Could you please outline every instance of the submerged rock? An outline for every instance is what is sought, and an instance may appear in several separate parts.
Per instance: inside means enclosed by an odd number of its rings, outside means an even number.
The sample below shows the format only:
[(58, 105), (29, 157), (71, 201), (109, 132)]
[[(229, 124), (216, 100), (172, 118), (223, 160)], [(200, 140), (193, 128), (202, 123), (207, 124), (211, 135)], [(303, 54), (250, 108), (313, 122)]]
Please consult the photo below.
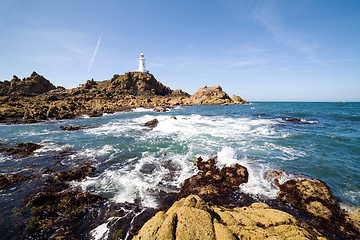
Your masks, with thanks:
[(87, 127), (83, 125), (73, 126), (75, 125), (71, 125), (69, 126), (60, 126), (60, 129), (64, 131), (72, 131), (81, 130), (86, 128)]
[(26, 175), (10, 174), (3, 174), (5, 175), (0, 175), (0, 190), (2, 190), (17, 184), (35, 178), (35, 176), (34, 175), (24, 176)]
[(21, 155), (25, 157), (30, 155), (36, 150), (42, 147), (43, 146), (35, 143), (27, 142), (29, 143), (20, 143), (15, 146), (16, 147), (10, 148), (0, 148), (0, 153), (4, 153), (8, 155), (17, 155), (15, 154)]
[(91, 217), (87, 215), (89, 207), (97, 207), (105, 198), (91, 193), (74, 191), (68, 191), (59, 193), (49, 192), (40, 192), (26, 201), (26, 205), (31, 211), (33, 213), (25, 232), (25, 238), (48, 239), (79, 239), (79, 229), (83, 229), (87, 226), (83, 226), (85, 219)]
[(178, 195), (179, 199), (193, 194), (198, 195), (202, 198), (207, 202), (213, 204), (223, 204), (226, 202), (226, 198), (233, 192), (239, 189), (239, 185), (248, 181), (248, 172), (246, 168), (238, 164), (234, 164), (229, 167), (224, 167), (220, 170), (216, 165), (217, 161), (217, 157), (211, 158), (204, 162), (200, 156), (196, 161), (196, 165), (200, 171), (199, 173), (194, 176), (190, 178), (185, 180), (180, 191)]
[(138, 234), (133, 238), (136, 240), (145, 239), (149, 240), (154, 239), (163, 240), (188, 239), (210, 239), (208, 240), (238, 239), (326, 239), (306, 225), (300, 225), (294, 217), (287, 213), (277, 210), (271, 208), (267, 205), (262, 203), (255, 203), (248, 207), (236, 208), (232, 209), (215, 206), (211, 207), (202, 199), (198, 196), (194, 195), (193, 194), (176, 202), (166, 211), (159, 211), (156, 215), (143, 225)]

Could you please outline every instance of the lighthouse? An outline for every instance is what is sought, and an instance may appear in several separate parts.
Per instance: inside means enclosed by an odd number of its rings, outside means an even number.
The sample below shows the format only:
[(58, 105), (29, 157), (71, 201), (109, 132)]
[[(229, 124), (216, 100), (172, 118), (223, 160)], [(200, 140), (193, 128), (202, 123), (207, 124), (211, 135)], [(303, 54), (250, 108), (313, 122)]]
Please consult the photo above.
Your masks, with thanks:
[(136, 71), (140, 72), (144, 72), (146, 73), (150, 72), (145, 68), (145, 61), (144, 54), (142, 53), (140, 54), (139, 63), (139, 69)]

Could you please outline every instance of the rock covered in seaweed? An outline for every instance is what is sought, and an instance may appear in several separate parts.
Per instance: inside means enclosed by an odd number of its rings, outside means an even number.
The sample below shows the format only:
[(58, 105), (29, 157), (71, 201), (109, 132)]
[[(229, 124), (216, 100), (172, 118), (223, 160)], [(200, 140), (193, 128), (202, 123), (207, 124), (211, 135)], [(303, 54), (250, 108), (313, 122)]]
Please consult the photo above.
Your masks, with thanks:
[(0, 148), (0, 153), (4, 153), (8, 155), (20, 155), (25, 157), (30, 155), (36, 150), (42, 147), (41, 145), (35, 143), (29, 142), (27, 143), (20, 143), (18, 144), (14, 147), (9, 147), (11, 148), (6, 147)]
[(239, 189), (239, 185), (248, 181), (248, 172), (246, 168), (238, 164), (234, 164), (228, 167), (227, 166), (220, 169), (216, 166), (217, 162), (217, 158), (216, 156), (205, 161), (199, 156), (196, 161), (196, 165), (200, 171), (199, 173), (194, 176), (190, 178), (185, 180), (180, 191), (178, 195), (179, 199), (193, 194), (198, 195), (207, 202), (213, 204), (223, 204), (226, 202), (226, 198), (233, 192)]
[(267, 205), (262, 203), (255, 203), (248, 207), (236, 208), (232, 209), (215, 206), (210, 206), (202, 199), (198, 196), (193, 194), (176, 202), (166, 211), (159, 211), (156, 215), (143, 225), (137, 236), (134, 237), (135, 240), (145, 239), (149, 240), (154, 239), (163, 240), (188, 239), (204, 239), (215, 240), (230, 239), (297, 239), (325, 239), (321, 235), (304, 224), (300, 225), (294, 217), (287, 213), (277, 210), (271, 208)]
[(341, 238), (350, 239), (356, 239), (360, 238), (360, 230), (357, 225), (357, 221), (352, 219), (353, 215), (350, 214), (343, 209), (341, 209), (339, 204), (334, 197), (328, 185), (324, 182), (320, 180), (311, 178), (307, 176), (296, 176), (292, 179), (288, 179), (284, 182), (279, 180), (287, 173), (281, 170), (279, 171), (272, 171), (267, 174), (267, 178), (279, 187), (278, 198), (283, 202), (291, 204), (291, 206), (307, 214), (314, 219), (312, 222), (315, 227), (319, 229), (331, 229), (331, 232), (327, 230), (327, 234), (335, 239)]

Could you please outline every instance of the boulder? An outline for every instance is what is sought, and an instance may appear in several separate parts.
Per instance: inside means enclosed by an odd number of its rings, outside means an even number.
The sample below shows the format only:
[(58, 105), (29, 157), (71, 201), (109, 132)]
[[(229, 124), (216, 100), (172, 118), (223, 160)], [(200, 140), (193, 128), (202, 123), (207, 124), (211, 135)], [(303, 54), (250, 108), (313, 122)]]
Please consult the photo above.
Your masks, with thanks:
[(155, 239), (159, 240), (192, 239), (209, 239), (207, 240), (239, 239), (325, 239), (318, 233), (314, 231), (308, 231), (308, 226), (304, 225), (300, 225), (294, 217), (287, 213), (277, 210), (271, 208), (267, 205), (262, 203), (255, 203), (248, 207), (236, 208), (232, 209), (216, 206), (209, 206), (203, 199), (196, 195), (191, 195), (176, 202), (166, 211), (160, 211), (152, 218), (145, 223), (137, 234), (133, 239), (136, 240), (145, 239), (150, 240)]
[(155, 118), (154, 119), (149, 121), (144, 124), (144, 126), (151, 128), (151, 129), (156, 127), (158, 125), (159, 121)]

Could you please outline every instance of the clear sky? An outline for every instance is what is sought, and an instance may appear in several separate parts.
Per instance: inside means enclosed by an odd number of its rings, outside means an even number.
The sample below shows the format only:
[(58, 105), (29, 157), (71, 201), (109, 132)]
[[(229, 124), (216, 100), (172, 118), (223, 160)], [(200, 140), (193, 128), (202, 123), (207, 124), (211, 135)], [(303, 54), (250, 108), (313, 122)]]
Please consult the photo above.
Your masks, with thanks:
[(360, 101), (360, 0), (299, 0), (295, 1), (283, 0), (246, 1), (238, 0), (178, 0), (133, 0), (129, 1), (51, 0), (0, 0), (0, 80), (10, 80), (14, 74), (21, 78), (29, 76), (34, 70), (56, 85), (72, 88), (92, 78), (97, 81), (109, 79), (115, 74), (120, 74), (137, 69), (140, 51), (145, 53), (146, 66), (159, 81), (173, 89), (181, 88), (191, 94), (204, 85), (211, 86), (219, 84), (229, 95), (236, 94), (250, 101), (262, 100), (277, 101)]

